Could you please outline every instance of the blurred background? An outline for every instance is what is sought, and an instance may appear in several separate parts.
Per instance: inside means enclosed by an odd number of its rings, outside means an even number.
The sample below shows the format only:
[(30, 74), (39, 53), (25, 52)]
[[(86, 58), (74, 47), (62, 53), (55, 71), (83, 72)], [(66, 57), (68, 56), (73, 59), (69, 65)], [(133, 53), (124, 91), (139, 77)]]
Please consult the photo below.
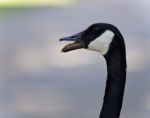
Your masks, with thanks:
[(126, 87), (123, 106), (121, 114), (121, 118), (150, 118), (150, 57), (150, 31), (150, 0), (128, 0), (124, 1), (116, 0), (59, 0), (0, 0), (0, 118), (98, 118), (102, 104), (105, 86), (106, 76), (106, 67), (104, 58), (99, 54), (95, 52), (87, 51), (83, 49), (70, 52), (65, 54), (61, 53), (61, 49), (67, 42), (59, 42), (59, 38), (63, 36), (68, 36), (81, 31), (93, 23), (102, 22), (110, 23), (116, 25), (122, 33), (125, 39), (127, 47), (127, 52), (128, 70)]

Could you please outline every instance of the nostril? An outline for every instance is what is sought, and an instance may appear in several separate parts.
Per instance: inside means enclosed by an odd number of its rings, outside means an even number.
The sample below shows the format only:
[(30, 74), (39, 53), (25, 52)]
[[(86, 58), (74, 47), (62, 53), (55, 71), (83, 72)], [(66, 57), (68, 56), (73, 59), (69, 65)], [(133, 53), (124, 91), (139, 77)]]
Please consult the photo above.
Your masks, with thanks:
[(71, 36), (71, 38), (75, 38), (75, 36)]

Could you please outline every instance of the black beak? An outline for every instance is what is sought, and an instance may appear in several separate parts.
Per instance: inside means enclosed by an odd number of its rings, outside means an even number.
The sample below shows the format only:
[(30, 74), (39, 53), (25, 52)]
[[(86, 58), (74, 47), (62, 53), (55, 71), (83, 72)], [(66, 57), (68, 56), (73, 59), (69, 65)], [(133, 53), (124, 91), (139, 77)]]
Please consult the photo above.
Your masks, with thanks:
[(60, 38), (60, 41), (80, 41), (84, 33), (84, 31), (79, 33), (78, 33), (68, 37), (64, 37)]
[(66, 45), (62, 50), (62, 52), (67, 52), (72, 50), (84, 48), (85, 46), (85, 44), (82, 40), (84, 32), (84, 31), (81, 32), (71, 36), (67, 37), (60, 38), (60, 41), (74, 41), (76, 42)]

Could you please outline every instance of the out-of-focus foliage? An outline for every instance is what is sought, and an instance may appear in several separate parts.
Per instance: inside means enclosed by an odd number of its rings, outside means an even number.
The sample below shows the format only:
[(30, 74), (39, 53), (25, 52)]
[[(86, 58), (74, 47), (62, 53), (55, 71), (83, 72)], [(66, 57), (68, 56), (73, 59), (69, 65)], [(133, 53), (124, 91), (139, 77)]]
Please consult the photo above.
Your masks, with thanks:
[(29, 6), (64, 6), (72, 4), (77, 0), (0, 0), (0, 6), (3, 7), (14, 7)]

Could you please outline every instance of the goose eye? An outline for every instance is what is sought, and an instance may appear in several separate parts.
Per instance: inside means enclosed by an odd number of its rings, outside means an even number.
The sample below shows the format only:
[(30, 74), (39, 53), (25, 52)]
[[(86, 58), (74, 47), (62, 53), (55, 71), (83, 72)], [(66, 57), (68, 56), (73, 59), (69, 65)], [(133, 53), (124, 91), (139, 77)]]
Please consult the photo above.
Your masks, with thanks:
[(98, 27), (94, 27), (94, 31), (97, 31), (95, 32), (99, 31), (99, 28)]

